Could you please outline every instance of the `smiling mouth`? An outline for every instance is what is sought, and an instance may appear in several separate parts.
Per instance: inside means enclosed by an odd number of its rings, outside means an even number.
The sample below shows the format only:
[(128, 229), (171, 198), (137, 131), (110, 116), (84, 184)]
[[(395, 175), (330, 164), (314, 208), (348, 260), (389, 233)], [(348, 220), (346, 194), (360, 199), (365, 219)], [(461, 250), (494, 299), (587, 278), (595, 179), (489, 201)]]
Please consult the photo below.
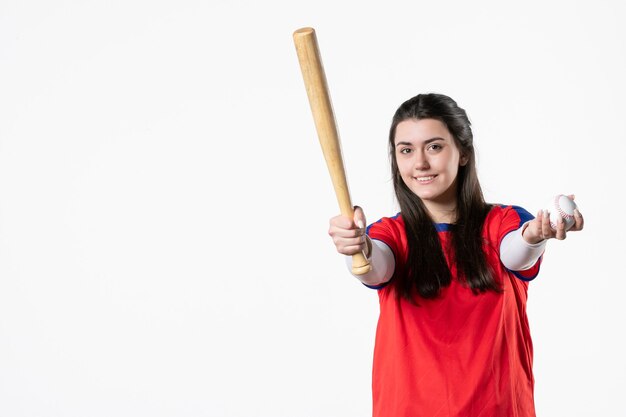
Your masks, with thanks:
[(416, 180), (421, 183), (424, 183), (432, 181), (436, 176), (437, 175), (431, 175), (433, 176), (419, 177), (415, 177)]

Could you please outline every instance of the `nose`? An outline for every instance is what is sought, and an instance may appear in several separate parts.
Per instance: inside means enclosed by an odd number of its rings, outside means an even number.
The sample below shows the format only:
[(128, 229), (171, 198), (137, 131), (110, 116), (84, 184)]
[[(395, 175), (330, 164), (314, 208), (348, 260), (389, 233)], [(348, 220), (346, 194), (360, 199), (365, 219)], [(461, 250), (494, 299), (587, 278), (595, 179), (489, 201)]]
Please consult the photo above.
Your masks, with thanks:
[(421, 171), (429, 169), (429, 166), (428, 161), (424, 152), (414, 152), (414, 169), (418, 171)]

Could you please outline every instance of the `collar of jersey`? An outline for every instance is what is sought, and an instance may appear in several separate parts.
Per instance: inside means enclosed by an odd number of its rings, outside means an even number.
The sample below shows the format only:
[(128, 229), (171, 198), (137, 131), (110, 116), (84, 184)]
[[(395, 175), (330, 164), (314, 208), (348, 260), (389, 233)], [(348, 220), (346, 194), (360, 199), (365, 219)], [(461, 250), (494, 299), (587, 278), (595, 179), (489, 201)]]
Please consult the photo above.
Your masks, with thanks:
[(434, 225), (436, 229), (437, 232), (445, 232), (450, 230), (450, 228), (451, 224), (447, 223), (434, 223)]

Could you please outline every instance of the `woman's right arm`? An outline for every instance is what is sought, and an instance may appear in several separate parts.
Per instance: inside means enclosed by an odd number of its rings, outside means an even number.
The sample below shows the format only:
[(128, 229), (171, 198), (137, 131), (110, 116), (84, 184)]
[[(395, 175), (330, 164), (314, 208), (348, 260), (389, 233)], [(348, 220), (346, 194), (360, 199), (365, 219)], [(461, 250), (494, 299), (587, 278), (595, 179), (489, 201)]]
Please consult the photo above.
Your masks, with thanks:
[(347, 256), (346, 257), (348, 268), (351, 272), (351, 261), (350, 256), (354, 254), (362, 251), (368, 259), (370, 263), (371, 269), (368, 273), (361, 275), (353, 275), (363, 283), (369, 286), (378, 286), (383, 284), (390, 280), (393, 275), (395, 267), (395, 259), (392, 251), (385, 243), (379, 240), (372, 240), (365, 234), (365, 217), (361, 208), (356, 206), (355, 211), (354, 220), (341, 215), (331, 218), (330, 223), (329, 234), (332, 238), (338, 252)]

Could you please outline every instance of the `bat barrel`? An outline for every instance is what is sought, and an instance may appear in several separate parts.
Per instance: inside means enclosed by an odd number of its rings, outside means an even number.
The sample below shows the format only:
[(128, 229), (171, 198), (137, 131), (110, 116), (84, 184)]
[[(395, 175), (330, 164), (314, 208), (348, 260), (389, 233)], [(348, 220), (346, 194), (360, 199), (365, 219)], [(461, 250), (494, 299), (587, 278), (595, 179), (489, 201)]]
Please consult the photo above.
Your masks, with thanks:
[[(341, 214), (352, 219), (354, 214), (347, 182), (338, 132), (333, 110), (326, 78), (319, 50), (316, 34), (314, 28), (301, 28), (294, 32), (293, 37), (307, 93), (319, 140), (331, 178), (339, 206)], [(363, 253), (353, 254), (353, 273), (360, 275), (370, 271), (370, 266)]]
[(311, 28), (304, 28), (294, 32), (294, 39), (310, 105), (319, 139), (339, 204), (341, 214), (349, 217), (353, 217), (353, 208), (349, 196), (349, 191), (345, 173), (340, 142), (324, 69), (322, 63), (315, 31)]

